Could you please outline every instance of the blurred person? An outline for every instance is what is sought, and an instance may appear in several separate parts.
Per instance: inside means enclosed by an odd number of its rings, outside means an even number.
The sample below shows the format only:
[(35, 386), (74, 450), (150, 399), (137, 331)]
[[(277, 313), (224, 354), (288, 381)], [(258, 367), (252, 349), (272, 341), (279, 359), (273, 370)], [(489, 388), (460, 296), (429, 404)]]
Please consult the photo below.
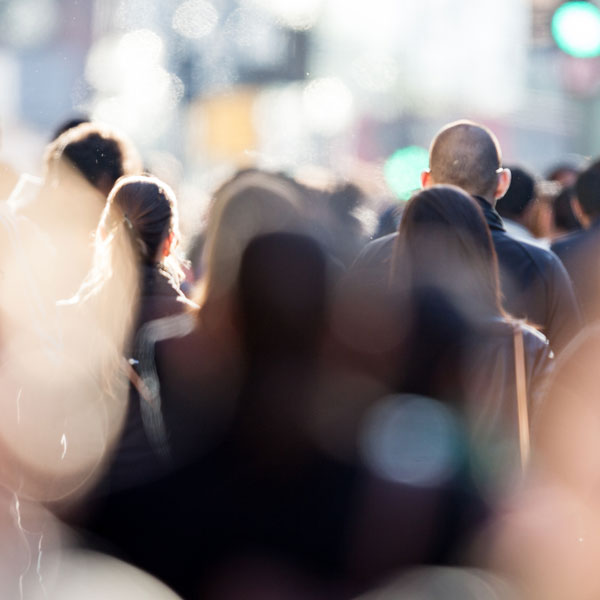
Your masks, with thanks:
[(239, 382), (228, 414), (215, 421), (216, 410), (223, 410), (224, 388), (211, 401), (207, 375), (218, 348), (207, 339), (200, 355), (198, 330), (191, 357), (181, 354), (183, 338), (165, 340), (157, 344), (156, 360), (167, 427), (174, 424), (174, 411), (179, 411), (180, 427), (169, 430), (176, 450), (185, 426), (195, 434), (195, 449), (162, 479), (119, 494), (96, 522), (95, 529), (140, 566), (161, 578), (186, 598), (233, 598), (264, 597), (270, 593), (277, 597), (350, 598), (394, 570), (417, 563), (459, 561), (460, 543), (479, 521), (483, 510), (472, 488), (464, 483), (463, 463), (453, 464), (448, 473), (421, 486), (383, 477), (373, 465), (338, 459), (320, 447), (312, 433), (321, 358), (321, 351), (328, 320), (329, 279), (326, 255), (313, 238), (291, 231), (278, 231), (253, 236), (243, 250), (231, 296), (239, 339)]
[(598, 397), (599, 382), (597, 365), (600, 358), (600, 329), (595, 325), (584, 329), (559, 358), (547, 395), (533, 425), (531, 474), (524, 487), (513, 496), (482, 543), (490, 559), (490, 567), (510, 577), (518, 587), (519, 596), (535, 599), (594, 598), (600, 593), (597, 571), (597, 558), (600, 551), (600, 497), (598, 491), (598, 474), (600, 470), (599, 424), (600, 420)]
[(548, 185), (553, 184), (557, 187), (548, 189), (549, 202), (551, 200), (552, 214), (551, 223), (548, 228), (549, 232), (546, 237), (553, 239), (567, 233), (581, 229), (581, 223), (573, 210), (572, 203), (575, 183), (579, 174), (586, 167), (586, 161), (581, 157), (577, 157), (576, 161), (559, 163), (549, 170), (546, 177)]
[(527, 242), (545, 245), (542, 240), (538, 240), (534, 234), (536, 227), (535, 221), (537, 214), (536, 182), (534, 176), (520, 167), (508, 166), (511, 173), (511, 182), (504, 196), (497, 201), (496, 206), (497, 212), (502, 218), (506, 231), (510, 236)]
[[(424, 188), (437, 184), (452, 184), (462, 188), (474, 197), (482, 209), (491, 234), (500, 269), (500, 279), (504, 306), (510, 314), (540, 326), (555, 351), (562, 350), (579, 328), (581, 318), (570, 280), (561, 262), (552, 252), (533, 244), (513, 238), (507, 234), (501, 218), (495, 209), (496, 201), (504, 195), (510, 184), (510, 171), (502, 167), (500, 147), (493, 133), (486, 128), (470, 121), (458, 121), (445, 126), (435, 137), (430, 148), (430, 169), (422, 173), (422, 184)], [(377, 240), (366, 246), (352, 269), (377, 282), (385, 282), (389, 277), (391, 258), (395, 235)]]
[(162, 466), (161, 454), (165, 440), (161, 438), (160, 418), (154, 414), (149, 398), (145, 396), (135, 369), (141, 350), (135, 336), (144, 323), (197, 308), (181, 291), (180, 284), (183, 278), (182, 263), (175, 251), (180, 239), (176, 197), (165, 183), (151, 176), (128, 176), (119, 179), (109, 194), (97, 231), (94, 265), (73, 301), (85, 309), (91, 319), (97, 319), (99, 329), (115, 341), (119, 353), (115, 359), (122, 362), (127, 355), (132, 366), (128, 372), (132, 385), (130, 391), (125, 425), (115, 455), (112, 460), (107, 484), (110, 491), (134, 484), (142, 479), (158, 475)]
[(584, 163), (581, 157), (577, 160), (580, 164), (579, 168), (572, 162), (562, 162), (555, 165), (549, 169), (546, 178), (547, 180), (557, 182), (563, 187), (573, 187), (579, 174), (582, 169), (580, 165)]
[(538, 180), (535, 186), (535, 194), (536, 198), (535, 209), (532, 215), (531, 230), (535, 237), (545, 244), (550, 244), (553, 239), (565, 233), (573, 227), (579, 227), (570, 207), (570, 199), (564, 197), (562, 186), (557, 182), (545, 180)]
[[(3, 359), (0, 374), (3, 393), (0, 398), (3, 415), (0, 431), (2, 484), (16, 493), (38, 501), (57, 502), (82, 494), (93, 484), (113, 444), (124, 416), (123, 392), (125, 385), (120, 376), (110, 377), (109, 393), (104, 395), (100, 381), (104, 381), (102, 370), (107, 358), (114, 356), (110, 329), (101, 329), (93, 321), (83, 320), (76, 337), (71, 323), (62, 323), (55, 301), (71, 293), (80, 285), (88, 262), (79, 260), (86, 251), (91, 237), (89, 230), (77, 252), (59, 254), (61, 241), (78, 234), (77, 211), (62, 217), (57, 206), (75, 207), (79, 200), (83, 206), (89, 199), (89, 184), (65, 176), (60, 190), (48, 173), (47, 187), (41, 189), (37, 200), (56, 201), (56, 205), (44, 207), (50, 212), (55, 211), (55, 229), (42, 227), (19, 213), (15, 214), (6, 207), (1, 211), (2, 245), (1, 271), (4, 283), (0, 297)], [(120, 323), (121, 305), (113, 308), (112, 322)], [(72, 168), (57, 159), (56, 170)], [(65, 218), (63, 233), (56, 221)], [(98, 197), (92, 194), (92, 202), (98, 202)], [(56, 192), (53, 199), (48, 194), (52, 191)]]
[(346, 268), (351, 265), (367, 240), (367, 236), (364, 225), (356, 215), (356, 211), (365, 203), (364, 192), (356, 185), (350, 182), (336, 184), (325, 199), (331, 216), (326, 225), (331, 239), (331, 252)]
[[(30, 243), (39, 232), (28, 229), (29, 223), (10, 214), (1, 214), (2, 242), (2, 275), (4, 283), (0, 297), (2, 311), (1, 338), (3, 360), (0, 366), (0, 407), (3, 417), (0, 423), (0, 481), (3, 487), (14, 492), (17, 503), (24, 498), (35, 501), (63, 503), (83, 494), (93, 485), (113, 445), (124, 417), (124, 381), (117, 371), (106, 372), (103, 366), (119, 361), (118, 338), (110, 338), (116, 332), (92, 319), (63, 320), (39, 274), (40, 258), (32, 251), (40, 248)], [(112, 306), (111, 323), (121, 323), (122, 312), (128, 304)]]
[(554, 241), (551, 248), (562, 260), (570, 276), (586, 322), (590, 323), (600, 318), (600, 278), (598, 256), (600, 249), (600, 161), (596, 161), (579, 175), (575, 184), (575, 196), (571, 202), (574, 210), (583, 226), (582, 230), (573, 232)]
[(399, 381), (396, 385), (403, 391), (417, 393), (456, 403), (468, 417), (477, 445), (474, 452), (484, 452), (483, 464), (491, 456), (496, 463), (490, 466), (499, 481), (503, 470), (510, 474), (518, 464), (518, 443), (517, 384), (515, 368), (514, 337), (517, 330), (522, 333), (524, 345), (524, 364), (528, 409), (532, 417), (538, 411), (552, 363), (552, 355), (546, 338), (530, 326), (509, 316), (501, 306), (497, 258), (482, 210), (474, 200), (457, 187), (434, 185), (415, 195), (406, 207), (397, 238), (394, 259), (394, 283), (406, 291), (409, 311), (413, 316), (405, 343), (407, 350)]
[[(240, 358), (241, 350), (236, 301), (238, 271), (244, 250), (254, 237), (266, 232), (297, 230), (299, 226), (298, 197), (294, 188), (277, 177), (253, 169), (237, 174), (216, 191), (208, 218), (202, 279), (196, 295), (200, 308), (178, 316), (149, 321), (140, 329), (137, 342), (140, 375), (154, 409), (147, 422), (156, 433), (153, 446), (163, 468), (153, 471), (159, 478), (135, 477), (135, 485), (123, 486), (104, 496), (94, 510), (87, 524), (88, 529), (134, 558), (138, 564), (170, 581), (189, 584), (195, 577), (187, 562), (191, 557), (187, 543), (179, 542), (185, 557), (174, 547), (168, 561), (160, 550), (172, 536), (187, 536), (186, 528), (195, 526), (181, 510), (188, 507), (185, 496), (202, 483), (201, 476), (181, 479), (177, 472), (198, 460), (221, 439), (235, 412), (244, 365)], [(160, 499), (183, 486), (191, 487), (182, 498), (176, 494), (166, 505)], [(180, 508), (175, 511), (175, 524), (164, 511), (175, 502)], [(171, 533), (156, 522), (155, 511), (163, 513), (162, 521), (174, 529)], [(133, 531), (139, 527), (147, 527), (148, 522), (154, 525), (147, 535), (141, 537)]]
[(318, 239), (325, 248), (330, 259), (336, 261), (343, 270), (350, 266), (368, 239), (368, 225), (371, 209), (367, 207), (367, 198), (364, 191), (352, 181), (339, 181), (330, 173), (308, 168), (300, 171), (295, 178), (283, 173), (277, 175), (297, 189), (301, 200), (301, 209), (306, 219), (306, 226), (310, 229), (310, 233)]
[(302, 191), (287, 178), (255, 169), (247, 169), (236, 174), (215, 192), (209, 211), (202, 253), (202, 278), (198, 284), (194, 299), (201, 307), (203, 318), (209, 326), (222, 326), (226, 329), (230, 327), (232, 317), (230, 303), (243, 251), (251, 239), (257, 235), (271, 231), (300, 230), (306, 226), (302, 216)]
[(396, 232), (400, 222), (405, 203), (396, 201), (392, 204), (389, 204), (380, 214), (378, 220), (377, 229), (373, 235), (373, 239), (377, 239)]
[[(40, 277), (51, 301), (68, 298), (76, 292), (91, 266), (93, 251), (93, 235), (96, 230), (108, 194), (119, 177), (141, 172), (141, 165), (137, 152), (129, 140), (106, 126), (98, 123), (83, 123), (67, 130), (47, 146), (44, 157), (44, 175), (41, 187), (37, 187), (32, 195), (23, 189), (23, 198), (11, 198), (12, 206), (18, 216), (23, 216), (31, 221), (40, 229), (41, 235), (29, 240), (38, 256)], [(67, 265), (69, 269), (56, 269), (56, 265)]]
[(582, 229), (581, 222), (573, 210), (572, 206), (575, 195), (575, 191), (574, 186), (569, 186), (564, 188), (553, 198), (552, 207), (552, 225), (550, 237), (554, 239)]

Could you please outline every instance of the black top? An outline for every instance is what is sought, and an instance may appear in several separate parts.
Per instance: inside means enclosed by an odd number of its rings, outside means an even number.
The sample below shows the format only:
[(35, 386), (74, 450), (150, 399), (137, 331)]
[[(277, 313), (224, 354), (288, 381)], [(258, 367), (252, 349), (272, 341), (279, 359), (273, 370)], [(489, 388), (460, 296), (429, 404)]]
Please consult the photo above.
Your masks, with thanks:
[[(165, 461), (160, 455), (160, 450), (148, 429), (147, 423), (149, 411), (145, 410), (148, 399), (141, 398), (135, 387), (131, 384), (127, 413), (123, 431), (105, 482), (101, 487), (101, 491), (105, 493), (138, 484), (142, 481), (159, 476), (166, 466)], [(180, 314), (193, 305), (186, 299), (168, 274), (160, 264), (142, 266), (142, 278), (137, 325), (134, 333), (130, 361), (134, 369), (137, 369), (139, 354), (138, 331), (146, 324), (160, 318)]]
[[(558, 257), (552, 252), (534, 244), (511, 237), (506, 231), (500, 216), (490, 203), (481, 198), (475, 197), (482, 209), (491, 233), (499, 264), (501, 290), (505, 309), (513, 316), (524, 319), (539, 327), (549, 340), (553, 349), (558, 352), (567, 344), (579, 328), (581, 321), (580, 313), (568, 274)], [(371, 242), (365, 247), (351, 269), (363, 278), (376, 284), (386, 283), (390, 272), (394, 243), (397, 236), (397, 232)]]
[(504, 298), (504, 306), (513, 316), (526, 319), (539, 327), (548, 338), (553, 349), (559, 351), (568, 343), (580, 327), (581, 317), (570, 280), (564, 266), (554, 253), (539, 246), (512, 237), (506, 232), (501, 218), (495, 209), (484, 199), (475, 197), (481, 207), (491, 232), (499, 263), (501, 287)]

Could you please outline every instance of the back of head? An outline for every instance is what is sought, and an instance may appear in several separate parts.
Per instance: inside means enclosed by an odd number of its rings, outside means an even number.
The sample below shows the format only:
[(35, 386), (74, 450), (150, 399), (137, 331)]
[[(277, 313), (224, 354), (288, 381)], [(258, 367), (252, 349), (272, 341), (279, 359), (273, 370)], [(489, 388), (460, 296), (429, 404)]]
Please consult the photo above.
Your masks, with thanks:
[(592, 221), (600, 217), (600, 160), (597, 160), (581, 173), (578, 177), (575, 186), (576, 196), (583, 211)]
[(324, 323), (326, 290), (326, 268), (325, 257), (317, 242), (307, 236), (290, 233), (272, 233), (254, 238), (243, 253), (238, 282), (238, 299), (241, 311), (242, 323), (247, 349), (251, 352), (258, 351), (279, 356), (288, 354), (314, 356), (315, 345)]
[(566, 187), (570, 187), (574, 185), (577, 178), (581, 170), (576, 164), (569, 162), (560, 163), (551, 168), (546, 176), (546, 180), (557, 182)]
[(102, 124), (89, 122), (80, 124), (67, 130), (47, 146), (44, 158), (44, 165), (47, 179), (59, 180), (64, 174), (65, 162), (68, 167), (74, 168), (83, 178), (106, 197), (119, 177), (141, 172), (142, 166), (138, 155), (132, 143), (121, 134)]
[[(147, 176), (122, 177), (114, 187), (107, 200), (96, 232), (94, 261), (93, 266), (78, 292), (79, 299), (85, 300), (96, 297), (100, 312), (107, 323), (107, 329), (118, 323), (121, 330), (127, 332), (136, 306), (143, 266), (163, 262), (169, 273), (177, 279), (181, 274), (180, 263), (170, 254), (164, 259), (160, 252), (165, 241), (173, 233), (173, 239), (178, 239), (177, 213), (174, 195), (168, 186), (156, 178)], [(117, 312), (122, 317), (120, 324)]]
[(457, 121), (446, 126), (436, 135), (430, 147), (430, 170), (433, 181), (437, 184), (451, 184), (459, 187), (471, 194), (481, 196), (488, 199), (493, 196), (497, 183), (497, 171), (501, 166), (501, 153), (499, 144), (494, 134), (484, 126), (468, 121)]
[(506, 194), (496, 203), (496, 208), (501, 216), (511, 219), (518, 220), (523, 214), (533, 201), (535, 196), (535, 179), (530, 173), (523, 169), (518, 167), (509, 167), (511, 174), (511, 182)]
[(152, 264), (158, 261), (158, 254), (162, 244), (171, 233), (179, 240), (179, 231), (175, 195), (168, 185), (153, 176), (130, 176), (119, 179), (109, 195), (100, 226), (109, 231), (120, 225), (124, 225), (123, 229), (132, 239), (141, 264)]
[(553, 201), (553, 222), (554, 226), (559, 232), (563, 233), (580, 230), (582, 228), (581, 224), (573, 210), (571, 202), (575, 195), (574, 188), (569, 186), (563, 188)]
[(438, 287), (459, 301), (460, 308), (468, 312), (497, 316), (503, 315), (500, 303), (497, 260), (489, 231), (480, 208), (474, 200), (459, 188), (453, 186), (437, 185), (417, 193), (407, 204), (399, 229), (398, 248), (398, 274), (409, 287)]
[(272, 174), (255, 170), (248, 170), (237, 175), (227, 182), (215, 193), (208, 220), (204, 253), (204, 275), (199, 301), (203, 304), (209, 297), (214, 299), (228, 294), (235, 283), (242, 255), (245, 249), (252, 239), (259, 235), (276, 232), (287, 232), (300, 231), (300, 200), (298, 191), (284, 179)]

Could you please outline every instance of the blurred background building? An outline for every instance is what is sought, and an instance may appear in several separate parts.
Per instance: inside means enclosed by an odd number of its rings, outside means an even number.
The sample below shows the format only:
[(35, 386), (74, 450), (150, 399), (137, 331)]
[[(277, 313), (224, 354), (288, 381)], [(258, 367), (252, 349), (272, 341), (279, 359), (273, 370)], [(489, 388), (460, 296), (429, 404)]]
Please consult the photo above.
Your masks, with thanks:
[(358, 178), (376, 194), (387, 188), (401, 196), (416, 186), (415, 177), (426, 161), (426, 148), (433, 134), (446, 121), (467, 117), (488, 124), (500, 138), (506, 162), (517, 163), (542, 173), (554, 164), (600, 153), (600, 9), (595, 2), (568, 2), (586, 13), (557, 20), (557, 10), (566, 3), (559, 0), (221, 0), (0, 0), (0, 117), (3, 135), (2, 158), (20, 171), (38, 172), (42, 148), (59, 122), (81, 112), (123, 128), (137, 142), (148, 165), (164, 178), (202, 185), (211, 174), (236, 166), (253, 164), (284, 169), (308, 164), (332, 168), (337, 174)]

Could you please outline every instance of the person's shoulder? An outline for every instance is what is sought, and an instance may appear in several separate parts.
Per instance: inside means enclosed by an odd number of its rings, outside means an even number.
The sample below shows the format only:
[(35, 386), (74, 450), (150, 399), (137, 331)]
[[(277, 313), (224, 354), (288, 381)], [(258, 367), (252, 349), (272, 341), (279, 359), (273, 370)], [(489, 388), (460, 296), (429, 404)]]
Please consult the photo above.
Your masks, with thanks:
[(526, 255), (541, 268), (551, 268), (561, 265), (559, 257), (555, 254), (553, 250), (544, 247), (536, 243), (520, 239), (514, 238), (504, 233), (507, 243), (508, 243), (515, 248), (518, 248), (522, 253)]
[(356, 259), (353, 266), (369, 263), (371, 260), (375, 260), (379, 257), (391, 255), (395, 241), (398, 236), (397, 232), (392, 233), (370, 241), (363, 248)]
[(394, 232), (384, 236), (374, 239), (368, 242), (363, 248), (363, 252), (368, 253), (374, 253), (388, 247), (391, 247), (398, 236), (398, 232)]
[(551, 250), (559, 256), (563, 253), (567, 252), (573, 248), (578, 246), (588, 237), (585, 230), (579, 230), (564, 235), (556, 239), (551, 245)]

